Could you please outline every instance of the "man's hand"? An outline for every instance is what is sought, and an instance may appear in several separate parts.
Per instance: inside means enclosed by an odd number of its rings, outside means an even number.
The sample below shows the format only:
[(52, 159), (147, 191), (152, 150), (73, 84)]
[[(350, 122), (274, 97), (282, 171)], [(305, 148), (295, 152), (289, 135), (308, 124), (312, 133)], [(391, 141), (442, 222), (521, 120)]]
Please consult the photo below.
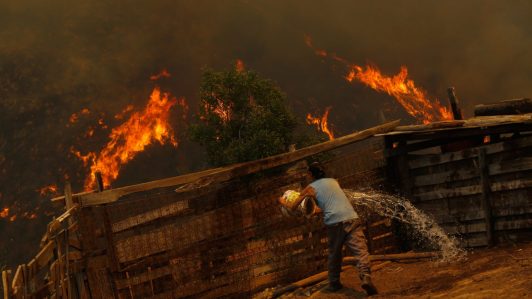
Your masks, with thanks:
[(282, 196), (278, 198), (278, 200), (279, 204), (280, 204), (286, 207), (287, 205), (287, 203), (285, 199), (284, 200), (284, 196), (283, 198)]

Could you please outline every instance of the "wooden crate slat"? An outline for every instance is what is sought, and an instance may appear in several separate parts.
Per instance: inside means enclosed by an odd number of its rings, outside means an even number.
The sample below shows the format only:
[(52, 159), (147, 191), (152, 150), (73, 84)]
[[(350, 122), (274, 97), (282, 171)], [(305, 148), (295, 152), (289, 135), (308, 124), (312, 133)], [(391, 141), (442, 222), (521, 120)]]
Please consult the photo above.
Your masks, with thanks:
[[(446, 163), (466, 159), (477, 156), (478, 152), (476, 148), (472, 148), (455, 152), (439, 154), (419, 155), (420, 156), (411, 155), (408, 164), (411, 170), (412, 169)], [(532, 136), (526, 136), (485, 146), (484, 146), (488, 155), (504, 151), (525, 147), (532, 146)]]

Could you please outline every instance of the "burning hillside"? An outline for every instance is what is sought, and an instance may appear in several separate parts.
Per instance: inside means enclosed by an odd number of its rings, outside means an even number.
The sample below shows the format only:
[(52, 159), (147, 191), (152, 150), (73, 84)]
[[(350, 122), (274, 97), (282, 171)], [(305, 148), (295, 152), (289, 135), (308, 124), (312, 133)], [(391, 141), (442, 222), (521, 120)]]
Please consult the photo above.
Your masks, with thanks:
[(82, 154), (78, 151), (73, 150), (73, 153), (81, 159), (85, 166), (90, 166), (90, 173), (85, 181), (85, 190), (93, 190), (96, 186), (96, 178), (95, 173), (100, 172), (102, 176), (104, 186), (110, 186), (113, 181), (118, 177), (121, 167), (133, 159), (138, 153), (143, 151), (146, 147), (154, 142), (162, 144), (169, 143), (176, 147), (178, 143), (174, 136), (173, 130), (169, 123), (170, 109), (176, 105), (182, 106), (186, 111), (188, 108), (184, 98), (177, 99), (172, 97), (167, 93), (162, 93), (159, 88), (155, 88), (151, 93), (149, 101), (143, 111), (135, 112), (131, 115), (127, 121), (112, 130), (109, 136), (109, 141), (99, 153), (91, 152), (87, 154)]
[(341, 63), (348, 68), (348, 72), (345, 78), (348, 82), (358, 82), (362, 83), (376, 91), (386, 93), (391, 96), (412, 116), (422, 123), (427, 123), (442, 120), (447, 120), (452, 119), (452, 114), (449, 109), (441, 105), (438, 100), (430, 100), (425, 91), (415, 85), (414, 81), (408, 78), (408, 69), (402, 65), (400, 72), (393, 76), (386, 76), (375, 66), (368, 65), (364, 67), (350, 63), (345, 59), (340, 57), (335, 54), (322, 49), (318, 49), (314, 47), (310, 36), (305, 36), (305, 42), (309, 48), (314, 49), (316, 55), (323, 57), (327, 57), (337, 62)]

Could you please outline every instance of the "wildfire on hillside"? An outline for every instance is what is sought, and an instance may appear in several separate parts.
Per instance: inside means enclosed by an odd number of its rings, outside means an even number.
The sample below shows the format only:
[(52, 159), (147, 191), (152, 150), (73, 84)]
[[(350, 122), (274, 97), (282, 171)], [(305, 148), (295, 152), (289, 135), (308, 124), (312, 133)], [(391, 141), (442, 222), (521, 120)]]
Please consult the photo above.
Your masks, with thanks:
[(333, 140), (334, 136), (333, 132), (329, 127), (328, 118), (331, 107), (327, 107), (324, 113), (321, 117), (315, 117), (308, 113), (306, 117), (307, 124), (316, 126), (318, 130), (328, 135), (329, 140)]
[[(83, 161), (85, 166), (90, 166), (90, 175), (85, 179), (85, 190), (93, 190), (96, 186), (96, 179), (95, 174), (98, 170), (102, 176), (104, 186), (109, 186), (118, 177), (121, 167), (133, 159), (137, 154), (141, 152), (149, 145), (157, 141), (162, 145), (169, 143), (176, 147), (178, 143), (174, 136), (172, 127), (169, 122), (170, 109), (176, 105), (180, 106), (187, 110), (188, 106), (184, 98), (177, 99), (172, 97), (168, 93), (164, 93), (157, 87), (152, 90), (149, 101), (144, 110), (132, 113), (127, 121), (117, 127), (112, 129), (109, 138), (108, 142), (99, 153), (93, 152), (84, 155), (79, 151), (72, 148), (71, 152)], [(121, 115), (133, 109), (128, 105)], [(118, 119), (122, 118), (114, 116)]]
[(311, 38), (305, 35), (305, 41), (308, 46), (313, 49), (316, 55), (323, 57), (328, 57), (345, 65), (349, 70), (345, 78), (349, 82), (358, 81), (379, 92), (384, 92), (395, 98), (400, 105), (412, 116), (424, 123), (428, 123), (441, 120), (448, 120), (452, 119), (452, 112), (446, 107), (441, 105), (438, 100), (429, 100), (425, 91), (415, 85), (414, 81), (408, 78), (408, 69), (404, 66), (402, 66), (399, 73), (393, 76), (389, 76), (383, 75), (377, 67), (368, 65), (363, 67), (350, 63), (346, 60), (334, 54), (321, 49), (317, 49), (313, 46)]

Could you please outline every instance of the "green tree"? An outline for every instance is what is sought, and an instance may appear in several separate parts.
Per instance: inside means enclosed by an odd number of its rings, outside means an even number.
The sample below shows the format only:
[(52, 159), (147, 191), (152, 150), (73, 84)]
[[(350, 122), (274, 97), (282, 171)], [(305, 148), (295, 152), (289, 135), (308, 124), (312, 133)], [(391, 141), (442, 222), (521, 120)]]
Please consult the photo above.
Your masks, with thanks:
[(206, 70), (203, 74), (200, 89), (200, 107), (196, 122), (190, 129), (191, 139), (196, 141), (206, 149), (209, 162), (214, 166), (219, 166), (239, 162), (254, 160), (285, 152), (294, 139), (293, 133), (296, 126), (296, 121), (294, 116), (287, 106), (285, 94), (270, 80), (260, 78), (255, 72), (247, 70), (234, 70), (217, 72), (212, 70)]

